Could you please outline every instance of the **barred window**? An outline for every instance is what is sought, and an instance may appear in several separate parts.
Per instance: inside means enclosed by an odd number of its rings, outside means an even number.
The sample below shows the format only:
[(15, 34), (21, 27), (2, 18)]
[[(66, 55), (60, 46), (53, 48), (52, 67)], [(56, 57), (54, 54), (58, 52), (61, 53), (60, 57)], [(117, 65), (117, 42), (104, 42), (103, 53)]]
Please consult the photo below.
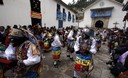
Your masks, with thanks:
[(0, 5), (3, 5), (3, 0), (0, 0)]
[(41, 13), (41, 7), (40, 9), (41, 5), (41, 2), (38, 0), (30, 0), (31, 5), (31, 9), (32, 11)]

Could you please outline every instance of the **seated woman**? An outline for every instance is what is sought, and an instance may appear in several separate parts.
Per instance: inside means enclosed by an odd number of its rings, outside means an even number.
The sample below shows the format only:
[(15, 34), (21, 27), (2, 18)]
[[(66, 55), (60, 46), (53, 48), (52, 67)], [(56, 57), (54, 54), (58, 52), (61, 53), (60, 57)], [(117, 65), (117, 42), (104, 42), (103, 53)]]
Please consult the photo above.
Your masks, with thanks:
[[(5, 51), (5, 55), (4, 53), (5, 58), (12, 61), (13, 63), (14, 59), (16, 61), (14, 66), (16, 67), (13, 68), (15, 73), (18, 74), (22, 74), (22, 78), (23, 76), (26, 72), (31, 71), (32, 73), (32, 69), (36, 66), (36, 69), (39, 69), (40, 67), (41, 61), (42, 63), (41, 54), (39, 48), (38, 49), (37, 45), (34, 44), (30, 41), (29, 40), (24, 34), (24, 32), (20, 30), (16, 29), (12, 29), (10, 35), (9, 34), (10, 43), (7, 49)], [(39, 74), (38, 70), (35, 71)]]

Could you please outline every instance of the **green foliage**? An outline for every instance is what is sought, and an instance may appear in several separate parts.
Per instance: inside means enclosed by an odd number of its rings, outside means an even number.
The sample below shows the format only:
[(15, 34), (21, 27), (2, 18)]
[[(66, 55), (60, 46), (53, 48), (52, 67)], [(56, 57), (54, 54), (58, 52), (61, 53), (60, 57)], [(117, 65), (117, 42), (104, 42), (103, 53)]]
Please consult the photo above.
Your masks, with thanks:
[(86, 1), (88, 0), (79, 0), (73, 4), (70, 3), (69, 6), (73, 8), (82, 9), (80, 8), (85, 8), (97, 0), (92, 0), (88, 2)]
[[(92, 0), (88, 2), (86, 1), (88, 0), (79, 0), (76, 2), (73, 0), (72, 3), (69, 4), (69, 6), (71, 6), (73, 8), (82, 9), (80, 8), (85, 8), (97, 0)], [(123, 3), (123, 0), (115, 0), (121, 3)]]

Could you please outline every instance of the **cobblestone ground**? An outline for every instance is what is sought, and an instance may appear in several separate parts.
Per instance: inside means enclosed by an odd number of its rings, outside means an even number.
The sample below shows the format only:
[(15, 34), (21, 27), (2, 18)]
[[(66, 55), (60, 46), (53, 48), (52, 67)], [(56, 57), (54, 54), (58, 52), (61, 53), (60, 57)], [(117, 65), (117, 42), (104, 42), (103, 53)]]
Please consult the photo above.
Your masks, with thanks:
[[(66, 55), (66, 48), (62, 48), (61, 60), (60, 64), (58, 68), (55, 68), (53, 65), (52, 55), (51, 52), (45, 53), (44, 52), (45, 60), (44, 58), (43, 73), (43, 77), (41, 78), (72, 78), (73, 74), (74, 66), (74, 62), (67, 58)], [(93, 55), (94, 64), (94, 68), (92, 72), (91, 71), (91, 75), (90, 78), (114, 78), (111, 74), (106, 64), (106, 62), (110, 60), (110, 55), (109, 55), (107, 47), (105, 45), (101, 45), (103, 46), (101, 47), (99, 53), (98, 51), (96, 55)], [(6, 76), (10, 76), (10, 78), (13, 78), (12, 74), (11, 76), (11, 71), (8, 71), (6, 74)], [(84, 76), (84, 74), (80, 74), (78, 75), (82, 78), (86, 78)], [(74, 53), (74, 57), (75, 59), (75, 55)]]
[[(74, 68), (74, 62), (73, 62), (69, 59), (66, 57), (66, 48), (63, 48), (62, 51), (61, 57), (61, 61), (59, 66), (60, 67), (56, 68), (53, 66), (53, 62), (51, 52), (43, 54), (45, 55), (43, 70), (43, 78), (72, 78), (73, 74), (73, 69), (74, 71), (73, 66)], [(96, 55), (93, 55), (94, 63), (94, 68), (92, 72), (91, 71), (91, 75), (90, 78), (114, 78), (111, 74), (106, 64), (107, 60), (108, 62), (110, 58), (110, 56), (108, 52), (107, 46), (103, 45), (102, 44), (102, 48), (101, 46), (99, 53), (98, 51)], [(83, 78), (84, 78), (84, 74), (80, 74), (80, 77)]]

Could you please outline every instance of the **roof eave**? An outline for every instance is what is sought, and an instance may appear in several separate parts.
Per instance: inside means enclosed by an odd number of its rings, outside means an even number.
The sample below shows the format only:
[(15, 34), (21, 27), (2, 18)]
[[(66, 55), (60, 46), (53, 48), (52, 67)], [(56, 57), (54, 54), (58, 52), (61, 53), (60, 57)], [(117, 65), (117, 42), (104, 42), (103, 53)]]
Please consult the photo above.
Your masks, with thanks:
[(66, 7), (66, 8), (70, 10), (76, 14), (78, 12), (76, 11), (71, 8), (65, 3), (61, 0), (54, 0), (57, 2), (61, 4)]
[(90, 9), (91, 11), (96, 10), (107, 9), (113, 9), (115, 7), (106, 7), (102, 8), (98, 8)]
[(124, 11), (128, 11), (128, 1), (125, 6), (124, 4), (124, 6), (122, 10)]

